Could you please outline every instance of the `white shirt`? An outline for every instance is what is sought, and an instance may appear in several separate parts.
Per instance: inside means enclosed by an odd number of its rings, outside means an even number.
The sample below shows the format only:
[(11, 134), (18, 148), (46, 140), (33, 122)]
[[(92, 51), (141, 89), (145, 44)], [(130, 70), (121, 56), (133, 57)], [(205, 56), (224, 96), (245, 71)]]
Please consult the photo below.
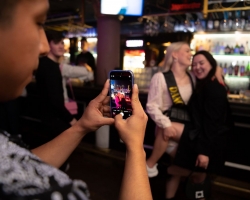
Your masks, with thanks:
[[(163, 115), (163, 111), (165, 111), (169, 109), (172, 105), (172, 101), (171, 97), (167, 88), (167, 84), (165, 80), (164, 76), (162, 72), (158, 72), (152, 77), (148, 94), (148, 97), (146, 107), (147, 112), (150, 116), (153, 121), (161, 128), (165, 128), (171, 126), (171, 122), (169, 118), (167, 116)], [(192, 86), (190, 82), (189, 84), (182, 86), (178, 87), (181, 96), (186, 105), (187, 104), (191, 96), (192, 92)], [(193, 75), (191, 74), (193, 81), (194, 81)]]
[(69, 98), (68, 97), (66, 86), (66, 85), (68, 78), (78, 78), (85, 81), (89, 81), (94, 80), (94, 76), (93, 72), (89, 72), (85, 67), (79, 66), (73, 66), (68, 64), (63, 63), (60, 67), (62, 76), (63, 78), (62, 85), (63, 83), (64, 98), (65, 102), (68, 102)]

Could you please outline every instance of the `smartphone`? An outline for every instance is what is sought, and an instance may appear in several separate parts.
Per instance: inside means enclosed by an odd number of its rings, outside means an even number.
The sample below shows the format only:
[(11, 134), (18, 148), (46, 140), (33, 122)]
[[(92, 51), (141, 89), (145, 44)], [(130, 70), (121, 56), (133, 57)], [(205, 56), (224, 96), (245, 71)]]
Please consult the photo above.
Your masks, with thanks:
[(126, 119), (132, 115), (132, 108), (131, 104), (132, 90), (134, 82), (134, 76), (132, 71), (128, 70), (111, 70), (109, 74), (110, 84), (110, 88), (109, 93), (111, 98), (110, 101), (111, 112), (111, 116), (114, 117), (118, 114), (122, 114), (123, 115), (123, 119)]

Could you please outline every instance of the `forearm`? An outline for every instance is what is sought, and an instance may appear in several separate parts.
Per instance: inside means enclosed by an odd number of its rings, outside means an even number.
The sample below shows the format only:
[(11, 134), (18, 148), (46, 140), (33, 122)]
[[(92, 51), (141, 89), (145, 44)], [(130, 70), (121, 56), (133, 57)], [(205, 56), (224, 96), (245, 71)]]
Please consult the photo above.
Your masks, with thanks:
[(72, 127), (68, 129), (52, 140), (32, 150), (32, 152), (40, 158), (45, 162), (51, 165), (56, 167), (60, 167), (67, 159), (79, 144), (84, 136), (86, 135), (85, 131), (81, 129), (77, 126), (72, 126)]
[(127, 151), (125, 167), (123, 179), (121, 189), (120, 196), (119, 200), (132, 200), (130, 199), (137, 200), (152, 200), (152, 196), (149, 182), (146, 170), (146, 158), (144, 149), (142, 148), (138, 150), (128, 149)]

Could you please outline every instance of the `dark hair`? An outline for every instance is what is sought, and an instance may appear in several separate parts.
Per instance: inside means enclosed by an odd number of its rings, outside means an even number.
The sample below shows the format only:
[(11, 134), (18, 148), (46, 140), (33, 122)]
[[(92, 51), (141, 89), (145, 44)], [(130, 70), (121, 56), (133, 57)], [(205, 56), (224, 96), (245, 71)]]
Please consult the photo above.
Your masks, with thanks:
[(17, 5), (20, 1), (14, 0), (1, 0), (0, 3), (0, 26), (2, 27), (7, 26), (12, 23), (11, 22), (14, 10), (15, 9)]
[(213, 57), (208, 51), (202, 50), (194, 54), (193, 58), (198, 55), (203, 55), (207, 60), (210, 64), (212, 68), (205, 79), (210, 79), (214, 76), (216, 71), (217, 63), (215, 59)]
[(64, 33), (60, 31), (49, 30), (47, 31), (46, 32), (47, 39), (49, 43), (52, 41), (57, 44), (58, 43), (65, 38), (64, 35)]
[(203, 79), (201, 80), (197, 79), (197, 84), (196, 89), (198, 90), (202, 88), (208, 81), (212, 79), (212, 78), (215, 74), (217, 66), (217, 62), (216, 61), (213, 57), (208, 51), (202, 50), (194, 54), (193, 58), (193, 60), (195, 56), (199, 55), (203, 55), (207, 60), (210, 64), (212, 68), (209, 72), (207, 76)]
[(81, 42), (87, 42), (87, 41), (86, 37), (82, 37)]

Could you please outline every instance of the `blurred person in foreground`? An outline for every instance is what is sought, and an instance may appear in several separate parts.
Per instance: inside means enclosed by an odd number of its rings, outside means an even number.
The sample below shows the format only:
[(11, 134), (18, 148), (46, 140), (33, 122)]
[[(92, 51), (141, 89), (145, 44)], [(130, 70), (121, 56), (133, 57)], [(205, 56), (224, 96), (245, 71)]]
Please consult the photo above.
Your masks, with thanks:
[[(138, 87), (134, 85), (132, 99), (133, 115), (126, 120), (123, 120), (121, 115), (117, 115), (115, 119), (109, 118), (110, 108), (108, 105), (110, 99), (107, 96), (109, 85), (107, 80), (102, 91), (95, 99), (90, 102), (83, 115), (74, 125), (49, 142), (41, 146), (31, 150), (27, 149), (26, 145), (19, 139), (13, 140), (10, 134), (5, 131), (0, 131), (0, 199), (89, 199), (90, 195), (84, 182), (76, 180), (72, 180), (64, 173), (56, 168), (61, 166), (88, 132), (94, 131), (103, 125), (110, 125), (114, 123), (117, 128), (121, 138), (126, 145), (127, 151), (124, 175), (121, 187), (120, 199), (136, 200), (137, 199), (152, 199), (149, 183), (147, 176), (145, 158), (145, 153), (143, 147), (143, 139), (147, 121), (147, 117), (144, 112), (138, 98)], [(43, 25), (45, 22), (49, 6), (48, 0), (22, 0), (18, 1), (14, 0), (2, 0), (0, 3), (0, 36), (2, 40), (0, 44), (0, 101), (3, 102), (16, 98), (22, 93), (23, 89), (32, 79), (33, 71), (37, 69), (39, 56), (48, 53), (49, 49), (48, 43), (44, 32)], [(16, 55), (18, 59), (12, 59), (12, 55)]]

